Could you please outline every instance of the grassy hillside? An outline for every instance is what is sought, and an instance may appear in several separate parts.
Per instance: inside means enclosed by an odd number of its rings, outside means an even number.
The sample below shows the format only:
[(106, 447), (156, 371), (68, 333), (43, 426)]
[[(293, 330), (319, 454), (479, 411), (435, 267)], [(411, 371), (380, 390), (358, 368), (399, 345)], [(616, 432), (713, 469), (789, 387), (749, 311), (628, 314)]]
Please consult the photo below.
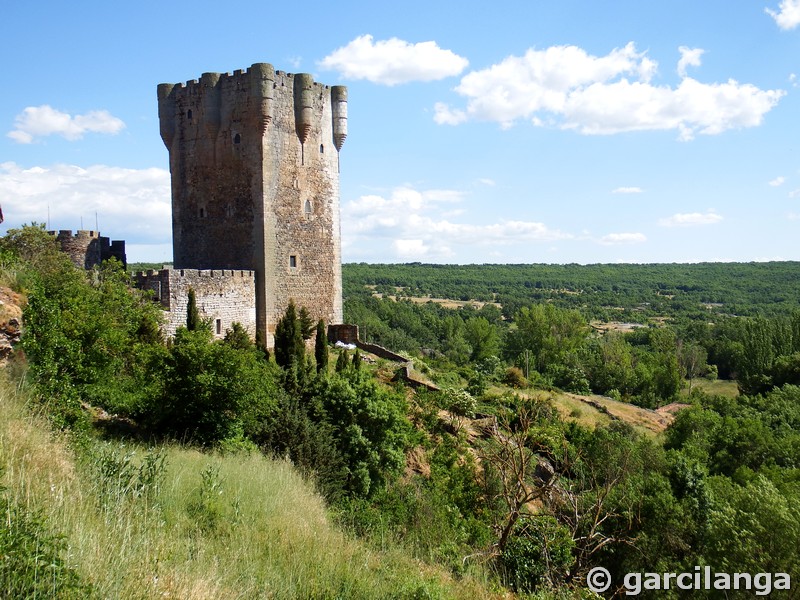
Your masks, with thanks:
[[(492, 596), (475, 581), (454, 581), (442, 571), (413, 560), (400, 552), (377, 552), (339, 532), (331, 523), (322, 500), (288, 463), (256, 455), (219, 456), (175, 446), (156, 448), (134, 447), (117, 442), (83, 441), (77, 453), (65, 437), (52, 434), (45, 420), (30, 413), (24, 394), (6, 382), (0, 386), (0, 462), (5, 498), (21, 515), (42, 515), (41, 536), (64, 534), (62, 573), (54, 578), (44, 563), (33, 568), (29, 574), (45, 597), (83, 597), (86, 591), (58, 595), (65, 570), (70, 569), (99, 598), (217, 598), (476, 598)], [(7, 596), (14, 575), (0, 565), (0, 596)], [(12, 517), (12, 509), (6, 509), (5, 520)]]

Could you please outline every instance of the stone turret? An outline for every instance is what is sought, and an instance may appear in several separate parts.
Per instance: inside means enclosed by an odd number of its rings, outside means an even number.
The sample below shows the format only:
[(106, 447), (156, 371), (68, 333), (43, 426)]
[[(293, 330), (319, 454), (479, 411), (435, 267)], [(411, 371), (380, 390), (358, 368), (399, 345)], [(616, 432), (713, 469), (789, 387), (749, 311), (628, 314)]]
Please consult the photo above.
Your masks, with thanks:
[(169, 152), (172, 188), (174, 268), (250, 270), (255, 272), (257, 328), (271, 344), (274, 327), (291, 299), (328, 323), (342, 322), (339, 196), (339, 154), (347, 134), (347, 89), (342, 86), (330, 87), (314, 81), (312, 75), (277, 71), (268, 63), (256, 63), (247, 70), (230, 74), (204, 73), (199, 80), (158, 86), (158, 105), (161, 136)]
[(61, 230), (57, 231), (50, 231), (60, 245), (62, 251), (68, 254), (73, 263), (80, 268), (90, 269), (113, 257), (120, 261), (123, 265), (127, 265), (126, 260), (125, 242), (120, 240), (110, 241), (108, 237), (101, 236), (99, 232), (90, 230), (79, 230), (74, 233), (70, 230)]

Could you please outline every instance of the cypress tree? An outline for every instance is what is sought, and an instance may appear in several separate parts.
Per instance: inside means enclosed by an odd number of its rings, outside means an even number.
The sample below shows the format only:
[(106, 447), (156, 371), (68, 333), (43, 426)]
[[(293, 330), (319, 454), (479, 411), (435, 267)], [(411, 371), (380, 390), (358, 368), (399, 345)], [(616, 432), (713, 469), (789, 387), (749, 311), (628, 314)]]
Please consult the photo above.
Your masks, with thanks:
[(299, 320), (294, 302), (291, 299), (284, 315), (276, 324), (275, 337), (275, 359), (277, 364), (284, 368), (288, 368), (291, 364), (295, 364), (299, 368), (303, 367), (305, 356), (305, 345), (303, 339)]
[(308, 311), (305, 307), (300, 307), (298, 317), (300, 330), (303, 340), (309, 340), (313, 334), (315, 326), (311, 317)]
[(349, 361), (348, 354), (346, 349), (342, 348), (340, 352), (336, 363), (335, 368), (336, 373), (341, 373), (348, 369)]
[(358, 349), (356, 349), (355, 353), (354, 353), (352, 361), (352, 365), (354, 370), (359, 371), (361, 367), (361, 357), (360, 353)]
[(325, 325), (323, 320), (320, 319), (317, 324), (316, 328), (315, 343), (315, 356), (317, 373), (326, 373), (328, 366), (328, 345)]
[(196, 297), (194, 289), (190, 288), (188, 292), (188, 300), (186, 324), (187, 330), (194, 331), (198, 329), (201, 323), (200, 318), (199, 311), (196, 304)]

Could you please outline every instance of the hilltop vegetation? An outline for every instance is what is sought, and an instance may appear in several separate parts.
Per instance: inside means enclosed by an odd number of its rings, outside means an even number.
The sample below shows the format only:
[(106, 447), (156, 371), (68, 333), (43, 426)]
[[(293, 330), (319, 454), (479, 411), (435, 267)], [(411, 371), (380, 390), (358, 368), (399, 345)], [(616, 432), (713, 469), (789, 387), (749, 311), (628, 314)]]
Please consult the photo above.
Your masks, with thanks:
[[(37, 597), (155, 597), (163, 593), (190, 598), (381, 598), (580, 597), (588, 594), (585, 577), (591, 568), (602, 565), (618, 583), (627, 572), (693, 572), (695, 565), (712, 565), (715, 570), (800, 574), (800, 504), (800, 316), (774, 307), (745, 318), (708, 310), (646, 315), (647, 326), (626, 333), (593, 326), (592, 306), (527, 300), (510, 312), (506, 304), (454, 307), (375, 297), (377, 283), (354, 283), (346, 267), (346, 319), (367, 329), (369, 338), (412, 356), (419, 376), (436, 382), (439, 391), (409, 388), (395, 379), (396, 364), (325, 345), (323, 323), (314, 323), (302, 307), (290, 305), (276, 328), (274, 352), (254, 343), (236, 326), (217, 342), (189, 300), (187, 323), (170, 342), (161, 338), (159, 306), (129, 286), (127, 275), (113, 262), (87, 273), (75, 269), (40, 228), (13, 230), (0, 242), (3, 283), (26, 295), (24, 351), (11, 365), (0, 417), (3, 525), (0, 542), (0, 576), (4, 594)], [(584, 419), (589, 406), (562, 391), (601, 393), (648, 408), (681, 400), (687, 406), (661, 436), (633, 427), (599, 400), (605, 419)], [(714, 397), (695, 381), (717, 377), (735, 377), (741, 394)], [(422, 289), (413, 282), (397, 280), (396, 287)]]
[(589, 318), (632, 320), (638, 322), (652, 316), (701, 316), (715, 318), (719, 313), (745, 316), (768, 316), (786, 313), (800, 306), (795, 284), (800, 273), (800, 262), (766, 262), (762, 263), (636, 264), (555, 265), (549, 264), (517, 265), (438, 265), (414, 263), (389, 265), (354, 263), (343, 265), (345, 297), (361, 295), (367, 285), (382, 294), (404, 297), (425, 297), (500, 303), (505, 317), (511, 318), (518, 309), (533, 302), (549, 301), (561, 307), (584, 309)]

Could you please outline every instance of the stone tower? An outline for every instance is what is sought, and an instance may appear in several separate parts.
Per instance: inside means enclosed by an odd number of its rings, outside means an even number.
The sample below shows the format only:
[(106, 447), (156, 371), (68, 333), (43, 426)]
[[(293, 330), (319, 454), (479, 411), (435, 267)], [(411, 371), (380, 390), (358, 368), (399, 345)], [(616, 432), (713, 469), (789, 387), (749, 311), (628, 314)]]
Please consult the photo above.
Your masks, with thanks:
[(161, 136), (169, 152), (172, 187), (173, 247), (175, 269), (242, 269), (255, 271), (256, 326), (271, 347), (275, 325), (291, 299), (308, 309), (313, 317), (333, 324), (342, 322), (341, 254), (339, 204), (339, 152), (347, 134), (347, 89), (343, 86), (329, 86), (314, 82), (310, 75), (276, 71), (271, 64), (257, 63), (245, 71), (237, 70), (232, 74), (204, 73), (197, 82), (158, 85), (158, 104)]

